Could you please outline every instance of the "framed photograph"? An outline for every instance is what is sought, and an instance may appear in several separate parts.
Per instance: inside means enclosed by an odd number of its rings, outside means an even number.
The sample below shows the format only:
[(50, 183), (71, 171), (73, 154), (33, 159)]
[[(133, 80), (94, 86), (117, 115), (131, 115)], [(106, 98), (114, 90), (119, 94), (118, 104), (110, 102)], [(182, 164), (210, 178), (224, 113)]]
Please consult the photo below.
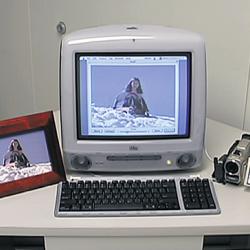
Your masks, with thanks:
[(0, 121), (0, 197), (6, 196), (45, 186), (57, 183), (65, 179), (65, 175), (62, 158), (52, 111)]

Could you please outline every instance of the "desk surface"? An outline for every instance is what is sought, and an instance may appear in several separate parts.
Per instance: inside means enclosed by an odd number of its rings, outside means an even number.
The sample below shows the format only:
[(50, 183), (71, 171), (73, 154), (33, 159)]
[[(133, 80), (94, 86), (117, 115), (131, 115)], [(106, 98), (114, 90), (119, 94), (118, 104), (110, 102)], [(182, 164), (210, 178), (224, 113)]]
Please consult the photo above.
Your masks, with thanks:
[[(229, 184), (225, 185), (215, 183), (215, 188), (222, 213), (218, 215), (200, 216), (176, 216), (144, 217), (119, 217), (97, 218), (58, 218), (54, 217), (54, 210), (56, 194), (56, 185), (46, 187), (0, 199), (0, 235), (34, 235), (57, 236), (130, 236), (150, 235), (152, 236), (177, 235), (193, 235), (226, 234), (250, 234), (250, 216), (248, 216), (250, 209), (250, 190), (243, 187), (234, 186)], [(221, 155), (226, 152), (235, 139), (240, 138), (242, 131), (224, 124), (207, 119), (206, 145), (207, 151), (212, 157)], [(179, 173), (176, 175), (199, 175), (202, 177), (210, 177), (213, 170), (213, 163), (204, 156), (202, 167), (196, 171)]]

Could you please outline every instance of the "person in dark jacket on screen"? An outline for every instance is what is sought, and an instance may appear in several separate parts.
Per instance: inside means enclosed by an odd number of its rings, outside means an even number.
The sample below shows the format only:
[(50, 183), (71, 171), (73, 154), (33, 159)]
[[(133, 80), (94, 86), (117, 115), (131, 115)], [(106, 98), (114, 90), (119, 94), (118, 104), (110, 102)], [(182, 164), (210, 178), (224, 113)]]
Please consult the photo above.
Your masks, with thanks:
[(130, 80), (125, 89), (125, 90), (116, 97), (113, 107), (114, 109), (118, 109), (136, 116), (149, 116), (149, 110), (147, 106), (146, 102), (142, 96), (143, 92), (139, 78), (134, 77)]

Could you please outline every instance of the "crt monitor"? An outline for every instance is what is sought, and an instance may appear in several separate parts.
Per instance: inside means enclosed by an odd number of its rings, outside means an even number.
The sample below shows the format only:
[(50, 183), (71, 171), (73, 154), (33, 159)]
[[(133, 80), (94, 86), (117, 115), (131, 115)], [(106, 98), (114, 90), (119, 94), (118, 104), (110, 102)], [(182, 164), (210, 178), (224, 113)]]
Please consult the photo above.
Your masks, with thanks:
[(63, 153), (67, 172), (122, 172), (183, 170), (200, 167), (203, 150), (206, 109), (206, 72), (205, 47), (203, 39), (197, 34), (182, 30), (158, 26), (134, 26), (119, 25), (90, 28), (72, 33), (64, 37), (61, 48), (61, 116)]

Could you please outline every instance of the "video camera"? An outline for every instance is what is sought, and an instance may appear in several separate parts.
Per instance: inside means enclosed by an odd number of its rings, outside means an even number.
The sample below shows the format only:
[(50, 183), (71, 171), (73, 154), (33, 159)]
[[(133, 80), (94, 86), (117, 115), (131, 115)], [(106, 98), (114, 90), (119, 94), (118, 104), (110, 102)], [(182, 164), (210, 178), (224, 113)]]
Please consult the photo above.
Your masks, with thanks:
[(231, 183), (239, 185), (244, 183), (244, 181), (246, 170), (248, 159), (250, 155), (250, 134), (243, 134), (241, 138), (241, 140), (236, 140), (230, 148), (227, 154), (222, 155), (219, 159), (216, 156), (214, 159), (214, 171), (212, 175), (212, 177), (216, 179), (217, 182), (222, 183)]

